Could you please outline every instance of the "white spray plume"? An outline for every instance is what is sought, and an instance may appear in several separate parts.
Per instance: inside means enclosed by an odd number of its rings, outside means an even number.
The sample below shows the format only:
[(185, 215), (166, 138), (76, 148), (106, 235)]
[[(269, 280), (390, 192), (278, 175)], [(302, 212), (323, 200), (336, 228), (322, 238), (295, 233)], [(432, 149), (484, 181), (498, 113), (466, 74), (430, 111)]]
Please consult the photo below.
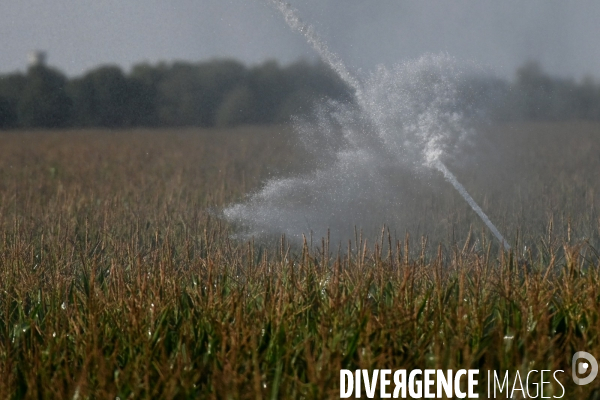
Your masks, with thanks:
[(312, 26), (304, 23), (290, 5), (279, 0), (270, 0), (283, 15), (290, 28), (303, 34), (320, 56), (354, 91), (357, 104), (323, 103), (317, 109), (315, 122), (296, 120), (296, 128), (305, 147), (319, 161), (314, 172), (300, 177), (270, 180), (261, 190), (253, 194), (244, 202), (224, 209), (226, 218), (247, 228), (247, 234), (259, 236), (284, 233), (290, 238), (300, 238), (303, 233), (311, 232), (319, 236), (325, 236), (329, 228), (339, 231), (353, 231), (354, 226), (362, 226), (401, 223), (403, 219), (390, 210), (402, 208), (402, 202), (411, 201), (406, 188), (394, 180), (403, 172), (437, 168), (480, 217), (508, 251), (508, 244), (478, 205), (443, 163), (441, 157), (457, 146), (469, 133), (457, 102), (457, 85), (465, 76), (455, 59), (445, 54), (429, 55), (397, 65), (391, 69), (380, 66), (361, 83), (348, 70), (340, 58), (329, 50), (326, 44), (316, 33)]

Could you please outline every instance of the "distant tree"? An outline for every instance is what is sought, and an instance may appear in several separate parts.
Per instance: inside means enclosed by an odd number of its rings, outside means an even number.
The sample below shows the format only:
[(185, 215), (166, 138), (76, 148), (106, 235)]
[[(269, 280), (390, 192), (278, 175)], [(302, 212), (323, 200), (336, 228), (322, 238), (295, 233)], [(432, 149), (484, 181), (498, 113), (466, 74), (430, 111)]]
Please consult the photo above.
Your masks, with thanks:
[(133, 67), (129, 77), (134, 84), (142, 85), (144, 96), (137, 96), (138, 100), (144, 99), (145, 109), (149, 110), (144, 118), (145, 122), (144, 125), (150, 126), (165, 125), (161, 118), (161, 110), (163, 106), (164, 100), (161, 94), (160, 89), (162, 82), (168, 74), (169, 70), (169, 66), (165, 63), (160, 63), (155, 66), (145, 63), (136, 65)]
[(594, 80), (590, 77), (585, 77), (582, 81), (578, 88), (576, 95), (576, 101), (578, 109), (578, 114), (581, 119), (594, 120), (600, 120), (600, 86), (594, 82)]
[(166, 77), (169, 71), (169, 67), (166, 63), (162, 62), (154, 66), (147, 63), (137, 64), (133, 67), (131, 72), (130, 77), (139, 81), (149, 87), (157, 88), (162, 80)]
[(288, 122), (293, 115), (302, 115), (307, 116), (311, 114), (316, 103), (325, 98), (335, 99), (339, 101), (352, 101), (352, 96), (348, 87), (327, 67), (323, 63), (313, 64), (301, 61), (282, 68), (276, 61), (269, 61), (250, 69), (243, 82), (225, 95), (219, 108), (216, 121), (218, 125), (232, 125), (252, 123), (264, 124)]
[(74, 124), (82, 126), (122, 127), (140, 125), (153, 125), (155, 112), (154, 105), (154, 96), (150, 87), (140, 80), (126, 77), (119, 67), (107, 66), (93, 70), (82, 77), (72, 81), (69, 86), (69, 90), (74, 102)]
[(236, 87), (244, 82), (246, 74), (246, 68), (238, 62), (225, 60), (218, 60), (200, 64), (175, 63), (165, 73), (158, 88), (159, 104), (159, 118), (165, 125), (214, 126), (216, 122), (216, 114), (226, 94)]
[(315, 105), (319, 102), (325, 99), (332, 99), (343, 102), (353, 101), (353, 97), (349, 88), (329, 67), (322, 63), (312, 64), (305, 61), (299, 61), (288, 66), (282, 69), (282, 73), (286, 83), (282, 86), (285, 91), (284, 96), (278, 107), (277, 113), (274, 117), (274, 122), (285, 122), (289, 121), (291, 117), (300, 115), (309, 116), (314, 110)]
[(235, 88), (226, 94), (217, 112), (216, 119), (216, 125), (221, 127), (226, 126), (234, 126), (242, 124), (250, 124), (254, 122), (256, 113), (255, 106), (255, 99), (254, 95), (248, 87), (244, 85)]
[(513, 103), (520, 111), (523, 119), (532, 120), (560, 120), (577, 118), (578, 114), (575, 97), (576, 87), (575, 82), (564, 79), (553, 78), (544, 73), (538, 62), (528, 62), (517, 70), (517, 78), (516, 82), (515, 93), (518, 97)]
[(128, 113), (127, 124), (131, 126), (154, 126), (158, 124), (157, 101), (157, 94), (153, 87), (149, 86), (141, 80), (135, 78), (129, 77), (128, 82), (129, 96), (127, 104), (128, 104)]
[(301, 116), (305, 118), (310, 118), (310, 116), (314, 111), (322, 96), (318, 96), (309, 88), (299, 88), (292, 91), (285, 96), (280, 104), (279, 104), (277, 112), (274, 116), (273, 122), (280, 123), (286, 123), (290, 121), (292, 117), (297, 116), (295, 117)]
[(299, 61), (284, 68), (284, 72), (294, 91), (301, 90), (309, 93), (316, 98), (328, 98), (340, 101), (352, 101), (353, 97), (350, 89), (331, 68), (322, 62), (312, 64), (305, 61)]
[(249, 88), (256, 98), (254, 121), (260, 124), (268, 124), (274, 122), (285, 99), (291, 90), (290, 82), (276, 61), (268, 61), (261, 65), (255, 67), (250, 70), (248, 80)]
[(16, 111), (12, 105), (9, 100), (3, 97), (0, 97), (0, 129), (5, 129), (10, 128), (15, 126), (17, 122), (17, 118)]
[(168, 75), (170, 67), (165, 63), (160, 63), (155, 66), (145, 63), (134, 66), (129, 77), (139, 84), (143, 85), (147, 102), (151, 103), (152, 114), (147, 115), (145, 125), (154, 126), (169, 125), (168, 121), (172, 118), (166, 118), (164, 114), (164, 105), (165, 101), (160, 89), (163, 81)]
[(20, 74), (12, 74), (0, 77), (0, 129), (6, 129), (18, 127), (19, 123), (18, 116), (18, 102), (26, 83), (26, 79), (24, 75)]
[(19, 126), (18, 106), (20, 97), (27, 81), (23, 74), (12, 74), (0, 77), (0, 129), (6, 129), (15, 128)]
[(17, 112), (20, 125), (27, 127), (31, 127), (54, 128), (66, 126), (69, 122), (72, 103), (66, 92), (67, 79), (63, 74), (53, 69), (41, 65), (29, 67), (22, 93), (19, 97), (17, 108)]

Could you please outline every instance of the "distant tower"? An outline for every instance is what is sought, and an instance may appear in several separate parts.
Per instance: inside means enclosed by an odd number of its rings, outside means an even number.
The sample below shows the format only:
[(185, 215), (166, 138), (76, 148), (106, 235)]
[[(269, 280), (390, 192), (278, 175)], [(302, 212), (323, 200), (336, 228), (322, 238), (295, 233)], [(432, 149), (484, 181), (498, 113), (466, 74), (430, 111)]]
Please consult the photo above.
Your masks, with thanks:
[(37, 50), (35, 51), (31, 51), (29, 54), (28, 58), (28, 62), (30, 67), (43, 66), (45, 66), (46, 62), (47, 56), (46, 52)]

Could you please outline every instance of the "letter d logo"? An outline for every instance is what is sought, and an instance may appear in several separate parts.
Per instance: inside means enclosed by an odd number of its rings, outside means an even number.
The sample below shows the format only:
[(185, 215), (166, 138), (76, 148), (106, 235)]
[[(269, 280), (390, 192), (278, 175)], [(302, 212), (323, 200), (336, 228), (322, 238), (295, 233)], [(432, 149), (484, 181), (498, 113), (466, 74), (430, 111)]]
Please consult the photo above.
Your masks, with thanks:
[[(579, 351), (573, 355), (572, 362), (572, 375), (574, 382), (578, 385), (586, 385), (592, 382), (596, 377), (598, 373), (598, 364), (596, 359), (589, 353), (583, 351)], [(590, 371), (588, 376), (584, 378), (579, 378), (577, 374), (584, 374), (588, 372)], [(582, 362), (578, 364), (578, 361), (582, 358), (588, 362)]]

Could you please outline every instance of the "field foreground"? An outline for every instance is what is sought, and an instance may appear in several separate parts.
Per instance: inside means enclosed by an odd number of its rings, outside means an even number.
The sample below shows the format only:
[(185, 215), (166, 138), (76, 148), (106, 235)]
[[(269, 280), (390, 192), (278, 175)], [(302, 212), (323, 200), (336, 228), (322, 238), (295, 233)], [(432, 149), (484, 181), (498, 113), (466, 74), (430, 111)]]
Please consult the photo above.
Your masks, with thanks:
[[(579, 176), (584, 170), (597, 177), (596, 165), (564, 154), (568, 166), (536, 204), (515, 205), (514, 210), (546, 209), (548, 221), (535, 220), (527, 226), (542, 225), (538, 231), (521, 226), (523, 214), (503, 226), (538, 235), (535, 248), (527, 250), (515, 239), (517, 251), (506, 253), (487, 241), (480, 227), (454, 242), (434, 243), (417, 235), (396, 236), (385, 228), (375, 240), (359, 237), (345, 245), (309, 238), (302, 246), (289, 245), (284, 238), (267, 243), (232, 239), (232, 229), (211, 211), (240, 198), (269, 175), (302, 169), (302, 162), (289, 155), (296, 151), (284, 132), (273, 128), (230, 131), (30, 132), (0, 133), (0, 398), (123, 398), (242, 398), (339, 398), (340, 369), (472, 369), (520, 372), (523, 377), (531, 370), (565, 370), (558, 375), (568, 398), (600, 398), (600, 378), (586, 386), (575, 386), (570, 375), (572, 354), (583, 349), (600, 359), (600, 258), (593, 244), (599, 229), (594, 185)], [(554, 382), (545, 386), (544, 396), (560, 396), (562, 388)], [(581, 209), (580, 214), (557, 214), (575, 205)], [(508, 206), (495, 214), (497, 221), (513, 210)], [(522, 187), (518, 195), (528, 199), (536, 197)], [(466, 185), (478, 183), (464, 174)], [(487, 387), (486, 376), (481, 376), (481, 389)], [(577, 127), (595, 133), (596, 126)]]

